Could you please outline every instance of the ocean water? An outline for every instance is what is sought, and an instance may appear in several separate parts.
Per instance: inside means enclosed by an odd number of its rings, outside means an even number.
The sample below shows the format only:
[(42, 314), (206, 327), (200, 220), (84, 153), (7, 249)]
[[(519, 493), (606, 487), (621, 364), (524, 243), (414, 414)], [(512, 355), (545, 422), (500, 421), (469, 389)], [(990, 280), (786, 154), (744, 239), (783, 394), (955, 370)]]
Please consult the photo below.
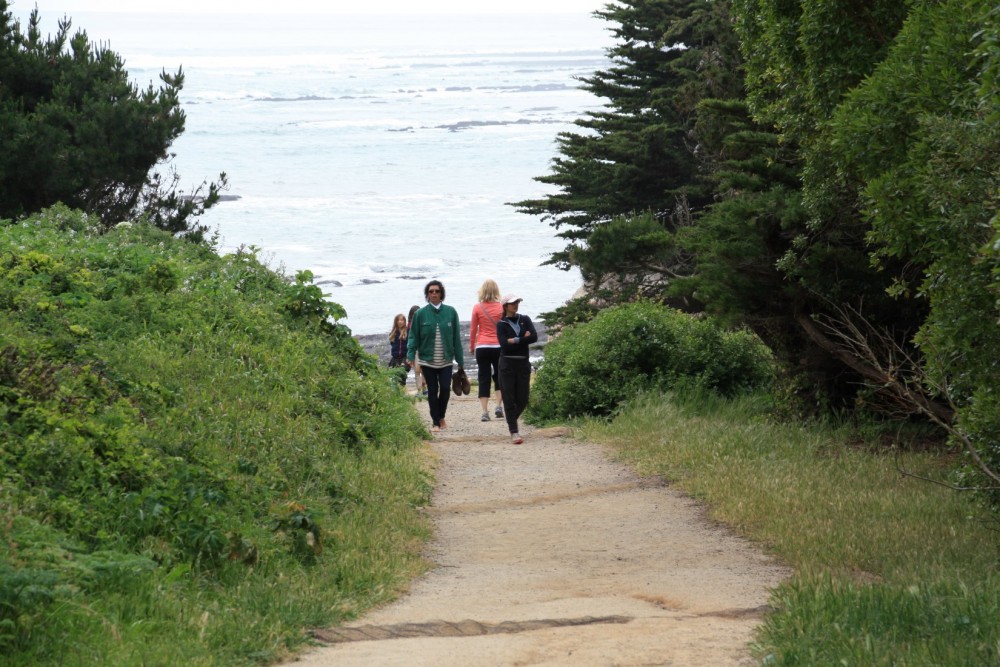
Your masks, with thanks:
[[(308, 268), (329, 298), (347, 309), (346, 323), (356, 335), (388, 332), (394, 315), (423, 302), (422, 287), (432, 277), (445, 283), (448, 302), (467, 320), (483, 279), (490, 278), (524, 298), (522, 311), (532, 316), (559, 306), (581, 286), (580, 275), (541, 264), (565, 244), (545, 221), (518, 212), (506, 203), (542, 196), (552, 190), (533, 178), (549, 173), (557, 132), (576, 129), (572, 122), (602, 102), (579, 88), (578, 78), (609, 65), (604, 52), (611, 39), (603, 23), (587, 14), (529, 15), (399, 16), (202, 15), (196, 16), (88, 12), (72, 15), (73, 25), (117, 52), (140, 88), (159, 83), (158, 73), (184, 67), (185, 83), (181, 99), (187, 117), (186, 132), (173, 146), (173, 165), (187, 189), (226, 171), (235, 200), (220, 203), (201, 219), (217, 232), (222, 252), (253, 245), (268, 264), (290, 275)], [(49, 27), (58, 17), (42, 15)]]

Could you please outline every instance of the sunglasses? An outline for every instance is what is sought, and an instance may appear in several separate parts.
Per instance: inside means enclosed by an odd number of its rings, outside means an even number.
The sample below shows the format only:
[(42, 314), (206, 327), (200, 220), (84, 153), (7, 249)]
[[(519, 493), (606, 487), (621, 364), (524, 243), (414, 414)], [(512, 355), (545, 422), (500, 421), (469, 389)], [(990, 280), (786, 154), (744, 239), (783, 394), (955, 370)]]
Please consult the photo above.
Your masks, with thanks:
[(442, 290), (434, 288), (428, 290), (428, 293), (441, 293)]

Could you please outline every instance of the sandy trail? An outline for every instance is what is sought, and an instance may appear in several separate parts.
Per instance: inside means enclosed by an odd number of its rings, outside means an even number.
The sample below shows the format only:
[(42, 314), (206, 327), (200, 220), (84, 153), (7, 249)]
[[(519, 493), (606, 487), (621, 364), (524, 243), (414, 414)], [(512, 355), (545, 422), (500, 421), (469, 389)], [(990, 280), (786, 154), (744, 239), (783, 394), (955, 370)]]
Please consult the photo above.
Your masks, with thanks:
[[(430, 507), (436, 531), (427, 553), (436, 566), (399, 599), (342, 628), (316, 630), (316, 638), (330, 645), (310, 650), (292, 664), (299, 667), (392, 665), (450, 667), (509, 665), (753, 665), (747, 646), (766, 609), (770, 589), (791, 573), (747, 542), (708, 520), (698, 504), (655, 479), (643, 478), (612, 460), (601, 446), (567, 438), (563, 429), (537, 430), (522, 425), (525, 445), (511, 445), (504, 421), (480, 422), (480, 406), (475, 396), (452, 397), (447, 416), (448, 427), (430, 443), (439, 458), (436, 490)], [(426, 418), (426, 403), (416, 406)]]

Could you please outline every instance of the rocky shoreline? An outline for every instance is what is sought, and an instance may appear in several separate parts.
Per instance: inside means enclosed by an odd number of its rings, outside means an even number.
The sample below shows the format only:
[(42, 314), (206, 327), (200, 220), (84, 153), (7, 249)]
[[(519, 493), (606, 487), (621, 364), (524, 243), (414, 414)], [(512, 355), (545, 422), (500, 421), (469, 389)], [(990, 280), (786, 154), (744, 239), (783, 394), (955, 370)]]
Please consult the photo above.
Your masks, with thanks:
[[(388, 337), (388, 332), (381, 334), (359, 335), (354, 336), (366, 351), (378, 357), (380, 364), (387, 365), (390, 359)], [(470, 332), (470, 322), (461, 322), (461, 334), (465, 356), (465, 368), (471, 377), (478, 367), (473, 356), (468, 353), (468, 348)], [(534, 322), (539, 339), (537, 343), (531, 346), (532, 352), (531, 356), (533, 361), (539, 359), (543, 356), (543, 349), (548, 340), (547, 331), (545, 325), (539, 322)]]

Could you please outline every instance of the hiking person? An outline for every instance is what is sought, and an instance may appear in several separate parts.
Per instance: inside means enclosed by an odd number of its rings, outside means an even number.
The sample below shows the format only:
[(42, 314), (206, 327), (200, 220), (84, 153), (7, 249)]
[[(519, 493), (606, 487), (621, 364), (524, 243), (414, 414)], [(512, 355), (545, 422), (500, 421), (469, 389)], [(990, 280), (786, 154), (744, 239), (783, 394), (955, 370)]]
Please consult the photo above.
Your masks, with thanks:
[(505, 415), (513, 444), (518, 445), (524, 442), (518, 431), (518, 419), (528, 405), (530, 391), (531, 367), (529, 357), (529, 346), (539, 338), (530, 317), (519, 313), (519, 304), (523, 299), (515, 294), (507, 294), (501, 300), (504, 315), (497, 323), (496, 329), (501, 351), (498, 367)]
[(459, 369), (465, 369), (460, 324), (457, 312), (454, 308), (444, 303), (445, 289), (440, 281), (432, 280), (425, 285), (424, 292), (427, 303), (415, 313), (408, 339), (407, 359), (412, 362), (417, 358), (428, 390), (428, 401), (433, 433), (447, 428), (445, 418), (450, 395), (453, 366), (456, 361)]
[(480, 287), (478, 293), (478, 303), (473, 307), (470, 322), (470, 353), (475, 356), (478, 370), (478, 395), (482, 410), (481, 422), (490, 421), (489, 406), (491, 382), (495, 391), (495, 417), (500, 418), (504, 417), (501, 389), (499, 382), (498, 367), (500, 355), (500, 345), (496, 335), (496, 324), (503, 315), (503, 308), (500, 302), (499, 288), (494, 280), (488, 278)]

